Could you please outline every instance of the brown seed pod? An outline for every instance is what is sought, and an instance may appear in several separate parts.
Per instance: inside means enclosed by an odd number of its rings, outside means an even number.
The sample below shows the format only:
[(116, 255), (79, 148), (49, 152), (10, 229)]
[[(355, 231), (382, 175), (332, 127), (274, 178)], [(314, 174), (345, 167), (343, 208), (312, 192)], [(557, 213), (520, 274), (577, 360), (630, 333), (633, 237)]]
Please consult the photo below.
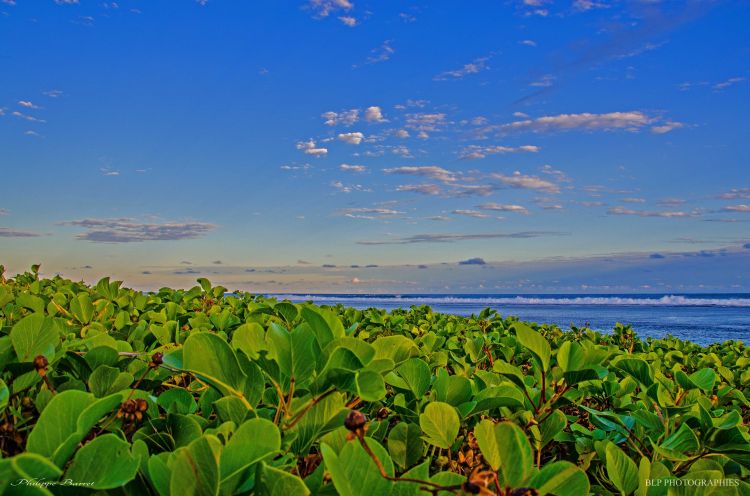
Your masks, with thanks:
[(462, 484), (462, 490), (467, 493), (472, 494), (478, 494), (481, 492), (482, 488), (481, 486), (471, 481), (467, 481)]
[(41, 370), (46, 370), (48, 365), (49, 365), (49, 361), (46, 356), (42, 355), (38, 355), (34, 360), (34, 367), (38, 373)]
[(351, 410), (347, 416), (344, 422), (345, 427), (350, 431), (354, 432), (364, 427), (367, 421), (366, 415), (357, 410)]
[(163, 363), (163, 353), (159, 352), (155, 352), (151, 357), (151, 361), (149, 365), (149, 367), (154, 368), (156, 368)]

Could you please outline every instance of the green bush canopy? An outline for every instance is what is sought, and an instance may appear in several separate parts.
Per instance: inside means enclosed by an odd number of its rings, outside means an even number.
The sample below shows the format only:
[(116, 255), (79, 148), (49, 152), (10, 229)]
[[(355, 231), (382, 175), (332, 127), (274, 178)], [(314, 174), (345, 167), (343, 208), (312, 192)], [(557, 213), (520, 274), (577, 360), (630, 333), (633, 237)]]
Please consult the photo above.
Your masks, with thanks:
[(702, 346), (670, 337), (640, 340), (628, 326), (617, 325), (611, 333), (526, 323), (488, 309), (469, 317), (434, 313), (426, 305), (391, 311), (296, 303), (214, 287), (204, 278), (189, 290), (167, 289), (145, 294), (104, 278), (92, 286), (58, 277), (42, 280), (37, 267), (8, 280), (0, 276), (0, 495), (97, 494), (199, 496), (245, 494), (292, 496), (319, 495), (610, 495), (749, 494), (750, 349), (738, 341)]

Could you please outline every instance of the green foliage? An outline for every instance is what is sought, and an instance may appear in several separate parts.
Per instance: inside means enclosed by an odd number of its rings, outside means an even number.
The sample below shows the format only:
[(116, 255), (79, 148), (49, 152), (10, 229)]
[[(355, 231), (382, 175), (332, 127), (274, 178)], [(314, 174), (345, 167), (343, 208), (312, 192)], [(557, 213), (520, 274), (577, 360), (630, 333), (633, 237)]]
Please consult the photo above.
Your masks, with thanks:
[[(444, 495), (483, 490), (482, 494), (631, 495), (641, 496), (690, 494), (687, 489), (652, 485), (656, 480), (734, 480), (711, 494), (748, 495), (750, 468), (750, 349), (733, 341), (703, 347), (670, 337), (640, 340), (629, 327), (619, 325), (610, 333), (525, 323), (488, 309), (471, 317), (437, 314), (425, 306), (394, 310), (323, 307), (234, 292), (201, 278), (192, 289), (139, 293), (106, 278), (91, 286), (61, 278), (39, 279), (37, 269), (0, 283), (0, 494), (280, 495)], [(72, 488), (11, 486), (21, 478), (88, 484)]]

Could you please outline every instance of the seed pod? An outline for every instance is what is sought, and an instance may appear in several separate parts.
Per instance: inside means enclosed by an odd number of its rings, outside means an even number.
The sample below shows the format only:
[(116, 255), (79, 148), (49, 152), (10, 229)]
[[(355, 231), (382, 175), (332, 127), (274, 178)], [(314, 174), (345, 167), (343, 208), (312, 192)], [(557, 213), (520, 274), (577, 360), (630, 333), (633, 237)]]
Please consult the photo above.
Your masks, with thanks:
[(39, 355), (34, 358), (33, 364), (36, 370), (42, 375), (40, 371), (45, 370), (46, 370), (47, 367), (49, 363), (47, 359), (44, 355)]
[(151, 359), (151, 363), (148, 365), (152, 368), (156, 368), (163, 363), (163, 353), (159, 352), (157, 352), (152, 355)]
[(479, 494), (481, 491), (481, 486), (471, 481), (467, 481), (462, 484), (462, 490), (467, 493), (472, 494)]
[(364, 427), (367, 421), (367, 419), (365, 415), (357, 410), (351, 410), (347, 416), (344, 423), (345, 427), (350, 431), (355, 431)]

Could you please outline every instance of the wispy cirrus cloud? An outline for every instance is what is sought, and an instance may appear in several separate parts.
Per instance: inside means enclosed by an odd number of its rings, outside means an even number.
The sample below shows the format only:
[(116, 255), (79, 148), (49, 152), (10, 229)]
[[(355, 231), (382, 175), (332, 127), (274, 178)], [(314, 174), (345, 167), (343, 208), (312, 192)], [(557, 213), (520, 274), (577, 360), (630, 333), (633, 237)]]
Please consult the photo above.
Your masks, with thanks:
[(567, 233), (548, 231), (522, 231), (520, 232), (498, 233), (452, 233), (430, 234), (419, 234), (403, 237), (395, 237), (391, 239), (379, 240), (369, 240), (357, 241), (357, 244), (364, 245), (418, 244), (421, 243), (447, 243), (472, 240), (501, 239), (525, 239), (549, 236), (563, 235)]
[(474, 145), (470, 145), (463, 148), (459, 153), (459, 158), (470, 160), (482, 159), (489, 155), (517, 153), (536, 153), (540, 151), (542, 147), (531, 145), (524, 145), (516, 147), (503, 146), (499, 145), (488, 146)]
[(46, 120), (42, 119), (17, 111), (13, 111), (12, 114), (14, 116), (25, 120), (30, 122), (41, 123), (46, 123)]
[(496, 133), (500, 135), (517, 132), (547, 133), (573, 131), (607, 131), (622, 130), (635, 132), (653, 125), (652, 131), (656, 133), (665, 132), (684, 126), (684, 124), (652, 116), (640, 111), (629, 111), (625, 112), (562, 114), (523, 119), (504, 124), (492, 125), (477, 129), (475, 133), (481, 137), (491, 133)]
[(471, 62), (463, 65), (461, 68), (453, 70), (446, 71), (433, 77), (433, 80), (438, 81), (443, 81), (453, 79), (461, 79), (467, 75), (476, 74), (490, 68), (486, 63), (491, 59), (492, 55), (488, 56), (480, 57), (475, 59)]
[(100, 243), (124, 243), (152, 241), (197, 239), (218, 227), (214, 224), (199, 222), (179, 222), (147, 223), (139, 222), (131, 218), (100, 219), (94, 218), (68, 221), (59, 224), (83, 228), (85, 232), (75, 235), (76, 239)]
[(724, 206), (721, 210), (725, 212), (733, 212), (750, 213), (750, 205), (746, 204), (740, 204), (738, 205)]
[(664, 211), (638, 210), (630, 209), (625, 207), (618, 206), (609, 208), (607, 213), (611, 215), (621, 215), (647, 217), (672, 218), (687, 218), (699, 216), (701, 212), (695, 211), (674, 211), (670, 210)]
[(507, 212), (526, 214), (529, 214), (529, 210), (527, 208), (520, 205), (512, 204), (500, 204), (493, 202), (487, 202), (479, 205), (476, 207), (485, 210), (489, 210)]
[(42, 234), (30, 231), (16, 229), (12, 228), (0, 227), (0, 237), (11, 238), (25, 238), (38, 237), (42, 236)]
[(356, 219), (365, 219), (370, 220), (391, 218), (395, 216), (402, 215), (404, 212), (393, 209), (383, 208), (358, 207), (356, 208), (348, 208), (340, 209), (339, 212), (343, 216)]
[(719, 198), (728, 200), (741, 199), (750, 199), (750, 188), (734, 188), (719, 195)]
[(489, 215), (482, 212), (476, 210), (466, 209), (457, 209), (450, 212), (454, 215), (459, 215), (468, 217), (479, 218), (489, 218)]
[[(384, 62), (389, 60), (395, 52), (395, 49), (392, 45), (392, 40), (385, 40), (380, 46), (375, 48), (370, 51), (370, 54), (362, 65), (370, 65)], [(353, 67), (355, 68), (359, 67), (356, 63)]]

